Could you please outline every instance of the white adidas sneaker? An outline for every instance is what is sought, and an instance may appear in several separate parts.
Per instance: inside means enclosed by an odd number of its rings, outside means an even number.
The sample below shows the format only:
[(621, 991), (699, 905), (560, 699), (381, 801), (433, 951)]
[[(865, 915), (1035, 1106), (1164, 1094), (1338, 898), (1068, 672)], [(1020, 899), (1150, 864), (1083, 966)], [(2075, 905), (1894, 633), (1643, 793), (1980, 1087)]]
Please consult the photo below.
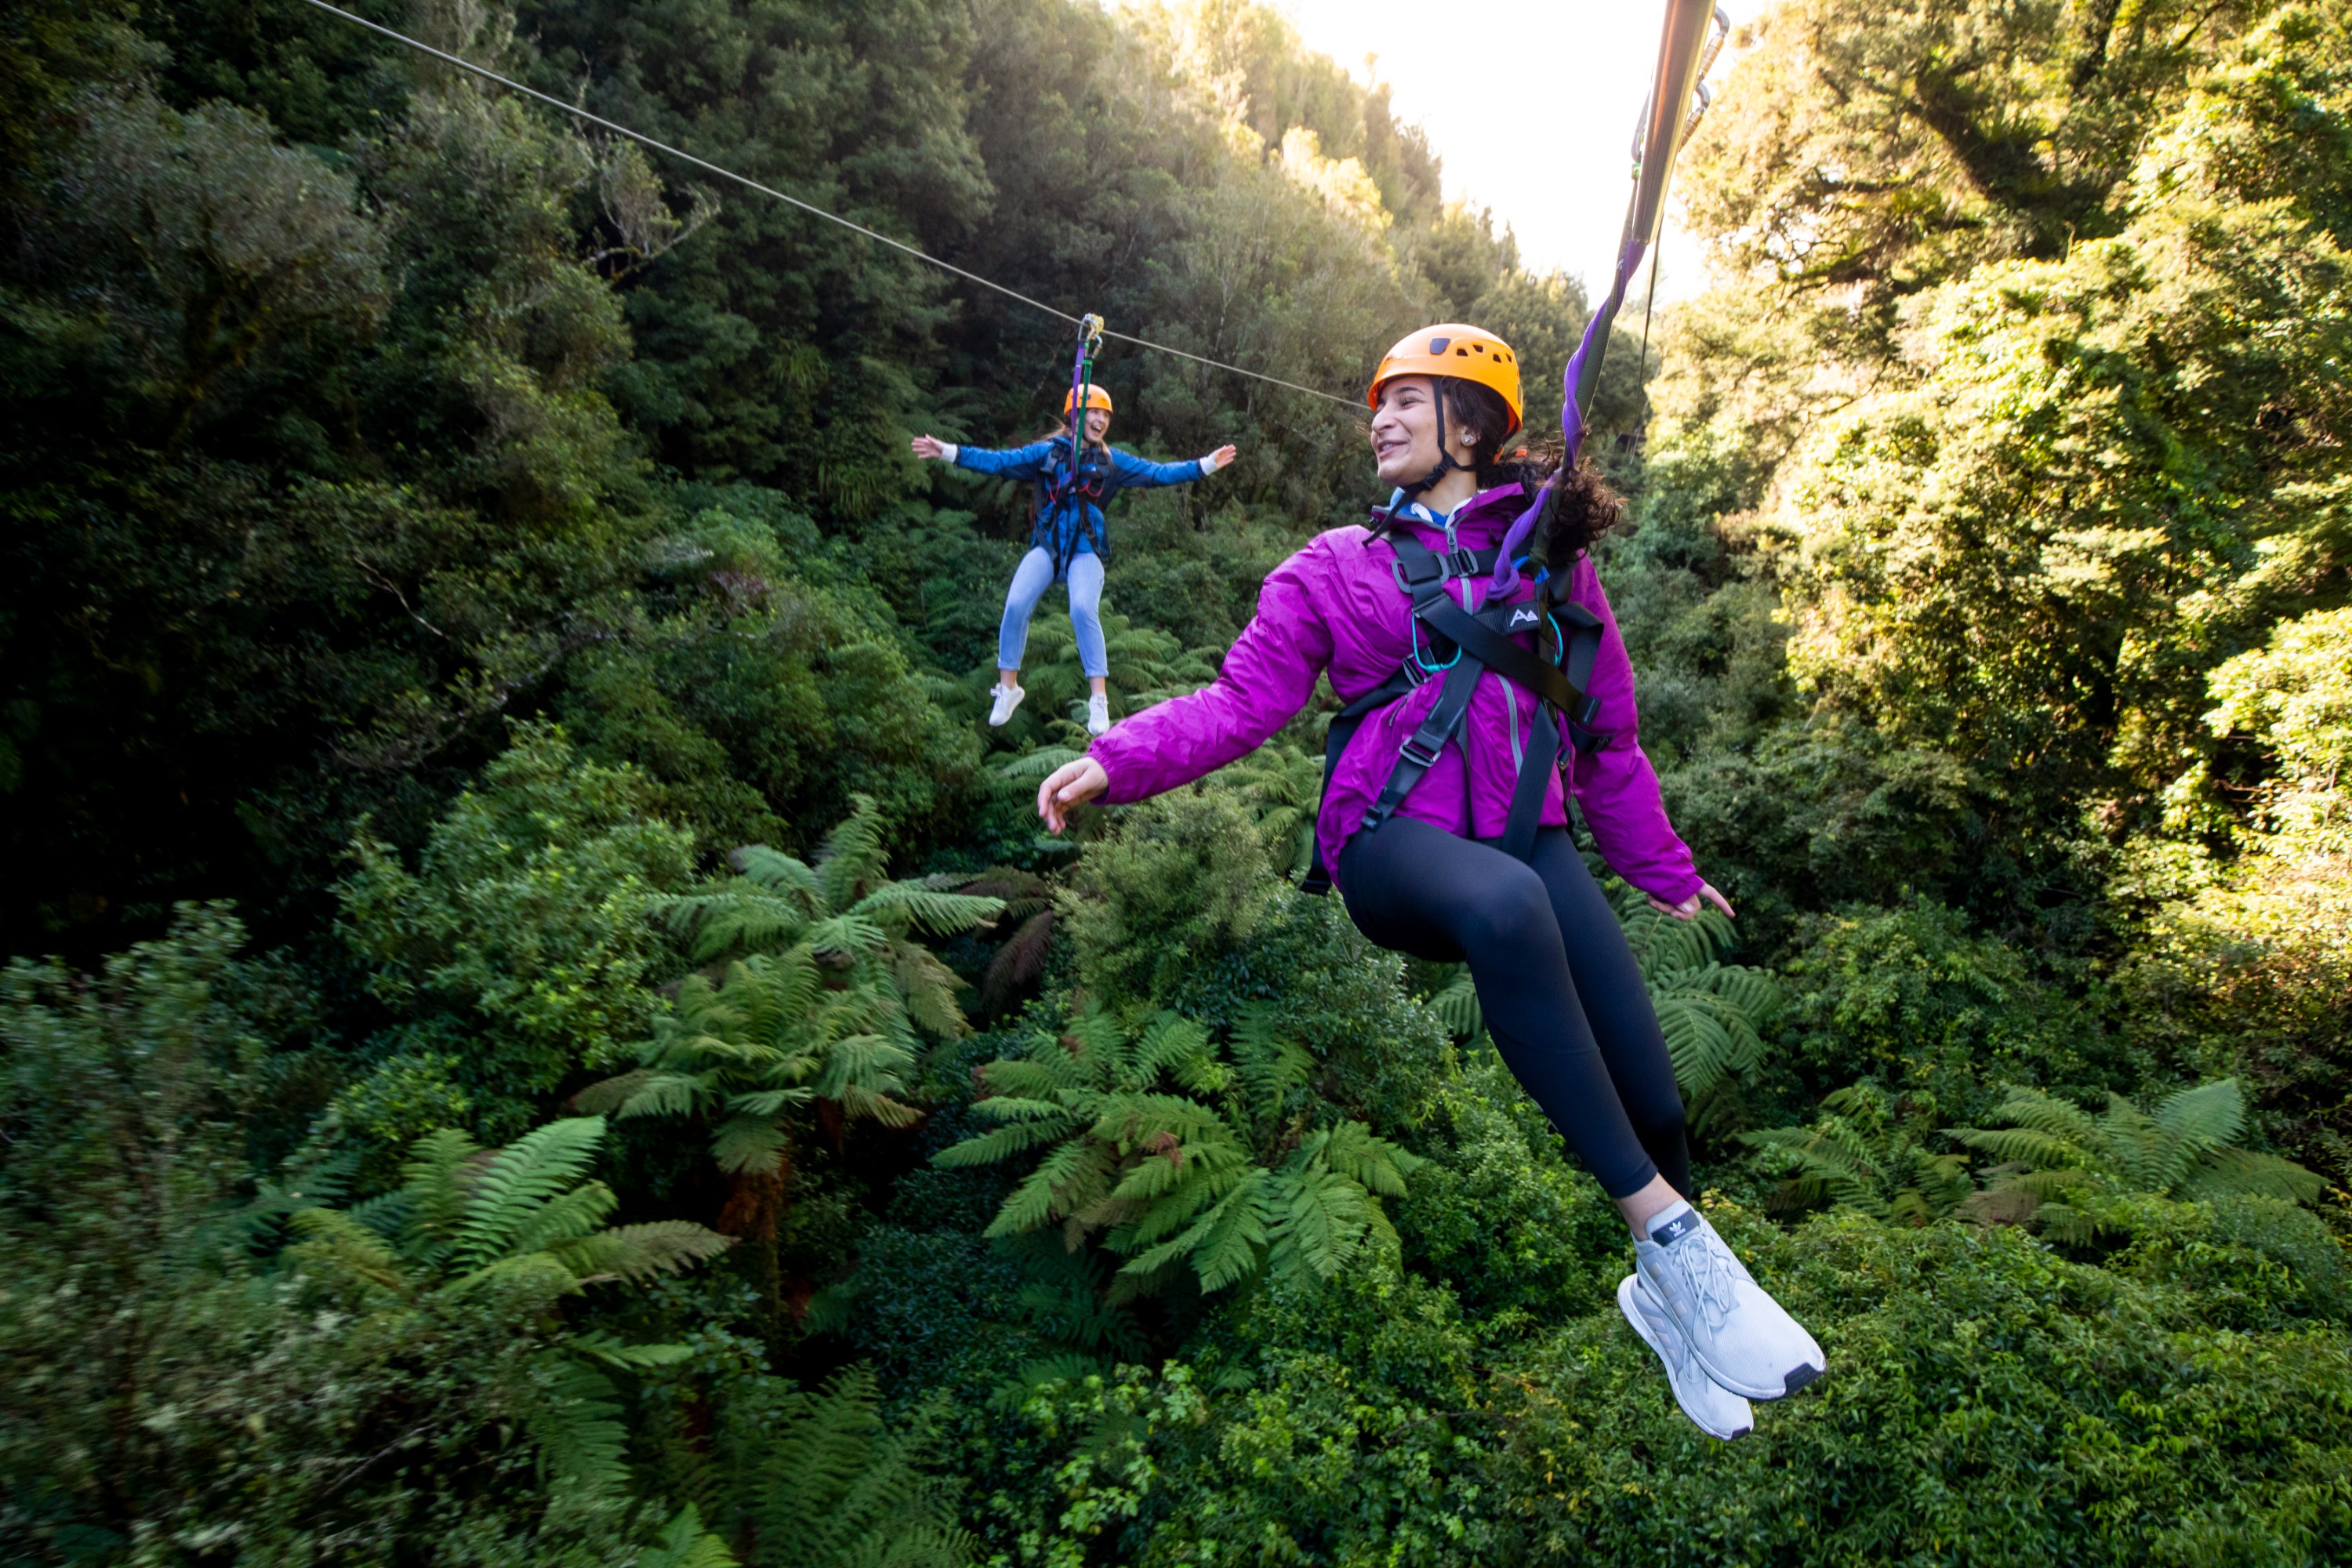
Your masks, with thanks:
[(1617, 1300), (1625, 1320), (1664, 1363), (1674, 1395), (1685, 1415), (1707, 1435), (1728, 1442), (1752, 1431), (1753, 1418), (1749, 1401), (1716, 1384), (1691, 1352), (1689, 1343), (1636, 1275), (1627, 1275), (1617, 1289)]
[(1753, 1400), (1773, 1400), (1793, 1393), (1823, 1373), (1826, 1360), (1817, 1342), (1759, 1286), (1707, 1221), (1692, 1207), (1680, 1205), (1681, 1212), (1657, 1223), (1636, 1245), (1636, 1270), (1651, 1299), (1665, 1311), (1708, 1376), (1727, 1391)]
[(1107, 696), (1102, 694), (1093, 694), (1088, 699), (1086, 728), (1091, 735), (1102, 735), (1111, 727)]
[(993, 701), (988, 723), (992, 727), (1000, 727), (1005, 723), (1021, 704), (1025, 695), (1025, 689), (1017, 685), (1008, 687), (1000, 682), (993, 689)]

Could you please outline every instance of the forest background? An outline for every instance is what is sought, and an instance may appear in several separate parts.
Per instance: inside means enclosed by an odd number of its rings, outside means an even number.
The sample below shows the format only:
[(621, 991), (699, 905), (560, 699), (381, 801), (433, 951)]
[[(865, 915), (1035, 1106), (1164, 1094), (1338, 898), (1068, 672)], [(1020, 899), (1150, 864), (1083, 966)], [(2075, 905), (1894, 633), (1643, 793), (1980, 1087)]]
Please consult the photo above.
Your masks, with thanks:
[[(293, 0), (18, 0), (0, 37), (1, 930), (11, 962), (0, 1012), (0, 1539), (12, 1561), (164, 1563), (2326, 1563), (2352, 1556), (2352, 11), (2258, 0), (1785, 0), (1752, 26), (1677, 177), (1717, 286), (1612, 348), (1597, 450), (1633, 505), (1601, 549), (1674, 818), (1741, 920), (1675, 926), (1617, 889), (1694, 1107), (1707, 1208), (1830, 1352), (1832, 1373), (1730, 1446), (1699, 1437), (1612, 1307), (1623, 1229), (1496, 1061), (1461, 973), (1382, 955), (1293, 884), (1319, 773), (1318, 712), (1204, 784), (1040, 838), (1033, 784), (1076, 744), (1081, 679), (1056, 603), (1041, 614), (1015, 723), (982, 724), (993, 627), (1029, 498), (907, 457), (909, 433), (1011, 445), (1056, 411), (1067, 329), (839, 229), (608, 141)], [(357, 1), (362, 13), (1118, 329), (1350, 394), (1381, 345), (1427, 319), (1477, 320), (1554, 378), (1589, 308), (1575, 279), (1531, 275), (1385, 100), (1239, 0), (1102, 11), (1065, 0)], [(1115, 344), (1116, 440), (1161, 458), (1239, 445), (1234, 468), (1115, 513), (1108, 615), (1120, 710), (1207, 681), (1276, 561), (1373, 500), (1357, 420), (1338, 405)], [(1465, 49), (1529, 105), (1528, 182), (1546, 177), (1541, 103), (1596, 63), (1513, 59), (1507, 37)]]

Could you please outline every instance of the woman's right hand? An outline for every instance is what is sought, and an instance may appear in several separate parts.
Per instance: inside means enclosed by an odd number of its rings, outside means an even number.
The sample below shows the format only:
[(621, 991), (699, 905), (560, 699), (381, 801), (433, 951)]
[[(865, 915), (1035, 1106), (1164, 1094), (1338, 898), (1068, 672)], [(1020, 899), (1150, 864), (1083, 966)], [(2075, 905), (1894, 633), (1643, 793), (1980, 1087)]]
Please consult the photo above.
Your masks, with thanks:
[(1049, 832), (1058, 835), (1066, 828), (1067, 809), (1105, 793), (1108, 786), (1108, 774), (1100, 763), (1089, 756), (1063, 764), (1041, 783), (1036, 807)]
[(945, 454), (946, 445), (929, 435), (926, 434), (913, 438), (910, 444), (914, 456), (919, 459), (931, 460), (941, 458)]

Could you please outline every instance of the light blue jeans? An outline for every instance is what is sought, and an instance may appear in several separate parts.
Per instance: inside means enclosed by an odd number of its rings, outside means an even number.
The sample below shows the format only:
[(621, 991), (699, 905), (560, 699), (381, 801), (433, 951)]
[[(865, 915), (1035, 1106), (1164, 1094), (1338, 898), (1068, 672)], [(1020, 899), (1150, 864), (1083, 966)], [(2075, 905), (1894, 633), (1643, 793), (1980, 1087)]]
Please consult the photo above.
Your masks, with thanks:
[[(1084, 672), (1090, 679), (1108, 677), (1108, 665), (1105, 640), (1098, 612), (1104, 573), (1099, 557), (1082, 551), (1072, 557), (1065, 574), (1068, 590), (1069, 613)], [(1023, 559), (1012, 579), (1000, 627), (998, 668), (1018, 670), (1022, 666), (1031, 617), (1045, 590), (1056, 578), (1051, 554), (1042, 548), (1032, 548)]]

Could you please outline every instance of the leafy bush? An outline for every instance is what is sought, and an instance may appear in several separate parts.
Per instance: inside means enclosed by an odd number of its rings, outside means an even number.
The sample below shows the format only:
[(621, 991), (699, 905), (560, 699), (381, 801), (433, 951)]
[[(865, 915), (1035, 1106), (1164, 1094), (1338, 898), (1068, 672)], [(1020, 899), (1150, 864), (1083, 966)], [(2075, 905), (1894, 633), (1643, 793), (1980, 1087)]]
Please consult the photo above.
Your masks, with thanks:
[[(480, 788), (465, 792), (431, 832), (414, 872), (392, 847), (363, 833), (354, 847), (359, 868), (338, 887), (341, 931), (353, 954), (368, 963), (368, 989), (404, 1018), (379, 1041), (384, 1082), (361, 1086), (347, 1100), (345, 1125), (378, 1138), (424, 1132), (409, 1118), (467, 1113), (475, 1126), (501, 1136), (524, 1127), (583, 1069), (608, 1068), (649, 1031), (655, 1012), (650, 988), (673, 961), (647, 915), (655, 900), (688, 881), (693, 843), (657, 815), (658, 793), (642, 773), (586, 761), (555, 727), (521, 726), (513, 746), (485, 769)], [(445, 1071), (458, 1093), (428, 1088)]]
[[(89, 978), (18, 962), (7, 971), (0, 1023), (12, 1126), (0, 1163), (0, 1468), (9, 1477), (0, 1531), (12, 1556), (198, 1563), (226, 1552), (274, 1562), (606, 1563), (629, 1554), (645, 1516), (631, 1494), (614, 1370), (634, 1374), (674, 1353), (579, 1328), (562, 1307), (593, 1281), (636, 1279), (709, 1256), (721, 1241), (698, 1226), (660, 1223), (597, 1230), (614, 1195), (582, 1174), (602, 1121), (556, 1122), (484, 1159), (454, 1130), (422, 1145), (399, 1194), (352, 1212), (321, 1207), (337, 1185), (331, 1167), (296, 1171), (257, 1187), (245, 1163), (238, 1127), (264, 1089), (257, 1039), (221, 1000), (233, 987), (240, 929), (220, 910), (187, 909), (170, 938), (131, 949)], [(302, 1239), (270, 1257), (286, 1226)]]

